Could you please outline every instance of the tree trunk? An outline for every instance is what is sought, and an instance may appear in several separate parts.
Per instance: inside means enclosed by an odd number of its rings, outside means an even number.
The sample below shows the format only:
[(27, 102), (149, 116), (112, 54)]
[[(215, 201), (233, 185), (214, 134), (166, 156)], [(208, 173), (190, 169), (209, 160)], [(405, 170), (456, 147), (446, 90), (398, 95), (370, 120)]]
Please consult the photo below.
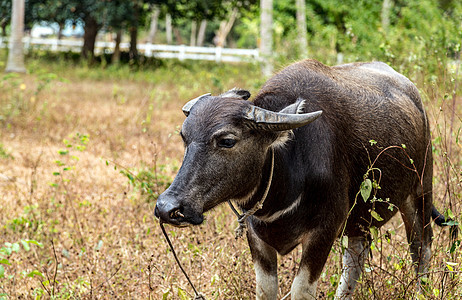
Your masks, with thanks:
[(129, 27), (130, 39), (129, 58), (130, 60), (134, 60), (138, 59), (137, 43), (138, 27), (138, 21), (140, 13), (140, 9), (136, 2), (135, 1), (134, 8), (134, 22), (130, 28)]
[(214, 39), (214, 42), (217, 47), (222, 47), (225, 45), (227, 36), (232, 28), (233, 25), (238, 14), (238, 12), (237, 8), (234, 8), (231, 13), (230, 17), (227, 21), (225, 20), (222, 21)]
[(84, 30), (84, 43), (82, 49), (82, 56), (86, 59), (91, 59), (91, 61), (94, 57), (94, 52), (96, 39), (99, 28), (100, 27), (94, 18), (90, 16), (88, 16), (85, 21)]
[(184, 44), (183, 39), (181, 36), (179, 29), (175, 27), (173, 27), (173, 32), (175, 35), (176, 42), (178, 45), (182, 45)]
[(387, 34), (388, 30), (390, 23), (390, 14), (391, 8), (393, 4), (392, 0), (383, 0), (383, 4), (381, 14), (381, 23), (383, 31)]
[(115, 64), (119, 63), (120, 59), (120, 46), (122, 34), (122, 30), (120, 29), (116, 31), (115, 44), (114, 51), (112, 57), (112, 63), (116, 63)]
[(301, 58), (306, 58), (308, 53), (307, 52), (307, 45), (308, 47), (307, 39), (306, 16), (306, 5), (305, 0), (296, 0), (296, 7), (297, 11), (296, 14), (297, 22), (298, 44), (299, 50), (299, 54)]
[(201, 47), (202, 46), (203, 46), (205, 38), (205, 34), (207, 22), (207, 20), (202, 20), (199, 29), (197, 39), (197, 46)]
[(150, 29), (149, 31), (147, 43), (152, 44), (153, 44), (155, 36), (157, 29), (158, 20), (160, 12), (160, 11), (159, 7), (155, 6), (154, 5), (153, 10), (151, 16), (151, 20)]
[(166, 14), (166, 34), (167, 44), (172, 44), (172, 23), (171, 16), (170, 14)]
[(273, 68), (271, 59), (272, 53), (272, 45), (273, 41), (272, 32), (273, 18), (272, 14), (273, 8), (273, 0), (260, 0), (261, 13), (260, 38), (260, 51), (262, 62), (262, 72), (264, 76), (269, 76), (273, 73)]
[(197, 21), (193, 20), (191, 23), (191, 27), (190, 42), (190, 46), (195, 46), (196, 44), (197, 25)]
[(1, 36), (4, 37), (6, 37), (6, 27), (8, 24), (8, 23), (6, 20), (2, 22), (0, 26), (2, 30)]
[(137, 45), (137, 38), (138, 28), (135, 26), (131, 27), (130, 27), (129, 31), (130, 35), (130, 39), (129, 58), (131, 60), (136, 59), (138, 58)]
[(63, 23), (58, 24), (58, 27), (59, 25), (57, 36), (58, 40), (61, 40), (63, 35), (62, 32), (64, 28), (65, 24)]
[(25, 0), (13, 0), (12, 10), (11, 25), (11, 33), (9, 45), (9, 51), (7, 64), (5, 72), (12, 72), (25, 73), (26, 69), (24, 63), (24, 52), (22, 38), (23, 38), (24, 28)]

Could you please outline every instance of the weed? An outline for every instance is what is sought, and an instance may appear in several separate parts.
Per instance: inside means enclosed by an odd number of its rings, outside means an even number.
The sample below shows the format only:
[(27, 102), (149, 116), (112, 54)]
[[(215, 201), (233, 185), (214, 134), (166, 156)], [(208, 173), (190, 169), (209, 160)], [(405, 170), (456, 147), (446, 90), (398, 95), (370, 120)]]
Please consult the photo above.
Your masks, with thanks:
[(4, 145), (0, 143), (0, 158), (6, 159), (10, 159), (14, 160), (14, 158), (12, 154), (8, 151), (5, 149)]

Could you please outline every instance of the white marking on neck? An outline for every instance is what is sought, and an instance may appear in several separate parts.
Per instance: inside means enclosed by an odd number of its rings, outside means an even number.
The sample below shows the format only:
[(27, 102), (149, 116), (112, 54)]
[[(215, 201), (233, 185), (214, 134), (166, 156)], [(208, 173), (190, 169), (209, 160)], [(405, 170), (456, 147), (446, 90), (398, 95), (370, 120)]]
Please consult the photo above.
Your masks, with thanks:
[(302, 197), (302, 194), (300, 194), (298, 198), (288, 207), (281, 210), (277, 211), (271, 215), (266, 215), (261, 217), (257, 217), (261, 220), (267, 223), (271, 223), (285, 215), (289, 214), (290, 213), (294, 210), (300, 205)]
[(235, 198), (229, 199), (232, 201), (236, 203), (241, 206), (247, 204), (253, 197), (256, 193), (258, 189), (259, 185), (257, 184), (250, 192), (250, 193), (245, 196), (244, 196), (240, 198)]

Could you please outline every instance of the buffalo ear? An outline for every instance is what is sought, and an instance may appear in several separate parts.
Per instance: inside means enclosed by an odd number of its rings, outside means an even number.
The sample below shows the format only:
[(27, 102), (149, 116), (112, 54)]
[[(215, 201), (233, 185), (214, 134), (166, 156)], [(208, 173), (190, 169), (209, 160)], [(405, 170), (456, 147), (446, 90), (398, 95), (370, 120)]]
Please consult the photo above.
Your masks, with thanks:
[(209, 93), (207, 93), (189, 101), (183, 106), (182, 110), (186, 117), (188, 116), (191, 109), (201, 98), (206, 97), (212, 95)]
[(227, 98), (238, 98), (243, 100), (247, 100), (250, 98), (251, 94), (249, 91), (237, 88), (234, 88), (220, 95), (220, 97)]
[(298, 98), (296, 102), (286, 107), (280, 111), (279, 112), (279, 113), (290, 114), (300, 114), (304, 113), (305, 109), (306, 101), (300, 98)]

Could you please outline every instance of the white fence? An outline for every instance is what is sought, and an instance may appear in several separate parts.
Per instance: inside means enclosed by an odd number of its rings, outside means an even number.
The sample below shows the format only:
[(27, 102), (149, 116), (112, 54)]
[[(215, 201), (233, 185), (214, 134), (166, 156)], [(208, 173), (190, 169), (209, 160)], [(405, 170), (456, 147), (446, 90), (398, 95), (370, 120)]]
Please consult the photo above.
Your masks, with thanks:
[[(196, 47), (181, 45), (139, 44), (137, 46), (138, 51), (148, 57), (165, 58), (175, 58), (181, 60), (189, 59), (194, 60), (206, 60), (220, 62), (230, 62), (253, 61), (258, 60), (259, 56), (258, 49), (244, 49), (213, 47)], [(80, 52), (83, 45), (83, 40), (63, 40), (25, 37), (23, 40), (24, 46), (26, 50), (33, 49), (45, 49), (53, 51), (65, 51)], [(95, 42), (95, 54), (106, 53), (112, 53), (115, 46), (115, 42)], [(8, 44), (8, 40), (0, 38), (0, 47), (6, 48)], [(120, 49), (128, 51), (129, 47), (129, 43), (120, 43)]]

